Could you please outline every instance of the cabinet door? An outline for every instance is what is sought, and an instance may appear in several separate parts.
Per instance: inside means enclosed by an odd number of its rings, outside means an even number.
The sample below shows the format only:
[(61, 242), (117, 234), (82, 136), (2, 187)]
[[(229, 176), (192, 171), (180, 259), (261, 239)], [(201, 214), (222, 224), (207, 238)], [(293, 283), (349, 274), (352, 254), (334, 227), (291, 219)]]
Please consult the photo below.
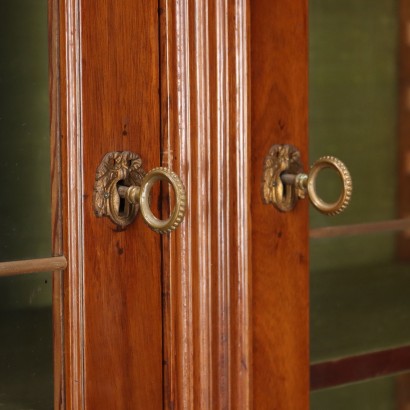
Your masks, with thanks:
[[(307, 10), (304, 2), (190, 1), (152, 3), (129, 1), (117, 3), (68, 0), (52, 11), (60, 40), (53, 45), (60, 55), (60, 121), (62, 156), (63, 249), (68, 261), (63, 284), (64, 347), (63, 391), (67, 408), (179, 408), (183, 409), (264, 408), (308, 408), (308, 383), (307, 204), (301, 204), (293, 214), (279, 214), (263, 204), (260, 193), (263, 159), (272, 143), (292, 143), (299, 146), (307, 163)], [(92, 210), (92, 193), (96, 168), (105, 152), (129, 150), (140, 154), (148, 169), (160, 163), (177, 171), (187, 187), (188, 207), (184, 222), (173, 235), (161, 237), (147, 229), (140, 219), (126, 230), (116, 229), (109, 220), (96, 219)], [(157, 206), (167, 213), (171, 199), (164, 188)]]
[[(377, 4), (351, 1), (341, 3), (336, 1), (323, 2), (312, 0), (308, 2), (251, 2), (252, 137), (253, 167), (256, 182), (260, 181), (264, 157), (272, 144), (291, 143), (299, 148), (305, 168), (321, 155), (338, 155), (351, 170), (354, 190), (351, 205), (340, 215), (331, 219), (311, 210), (308, 223), (307, 204), (299, 203), (290, 214), (281, 214), (257, 201), (259, 186), (253, 185), (253, 317), (254, 403), (267, 408), (358, 409), (369, 408), (392, 409), (408, 407), (408, 371), (410, 367), (408, 321), (409, 317), (408, 212), (408, 111), (409, 46), (408, 33), (409, 9), (406, 1), (382, 1)], [(319, 182), (319, 191), (330, 200), (337, 198), (337, 182), (330, 177)], [(310, 341), (308, 329), (308, 273), (310, 277)], [(311, 400), (309, 405), (309, 340), (310, 346)], [(310, 243), (310, 261), (308, 270), (308, 239)], [(309, 128), (309, 147), (306, 136)]]
[[(250, 215), (249, 74), (248, 70), (249, 14), (247, 1), (178, 2), (162, 0), (158, 3), (127, 1), (114, 4), (72, 0), (60, 7), (61, 108), (63, 191), (63, 241), (68, 263), (64, 284), (65, 399), (68, 408), (157, 408), (163, 406), (171, 409), (250, 408), (251, 396), (250, 248)], [(95, 170), (105, 152), (129, 150), (140, 154), (148, 168), (161, 164), (178, 172), (186, 186), (188, 205), (184, 222), (174, 234), (160, 237), (146, 228), (140, 219), (126, 230), (118, 230), (107, 220), (95, 219), (91, 204)], [(158, 206), (166, 213), (173, 202), (164, 187)]]
[(158, 3), (154, 1), (95, 2), (86, 0), (75, 1), (53, 2), (51, 8), (54, 57), (60, 62), (52, 66), (60, 71), (53, 73), (54, 83), (58, 81), (54, 97), (58, 133), (62, 152), (62, 213), (63, 227), (62, 248), (68, 262), (63, 281), (64, 296), (61, 308), (64, 318), (64, 383), (61, 387), (66, 408), (111, 409), (162, 408), (162, 346), (161, 261), (160, 236), (148, 228), (140, 218), (125, 229), (120, 229), (107, 218), (96, 218), (93, 209), (93, 192), (97, 168), (105, 154), (114, 151), (131, 151), (141, 156), (145, 170), (160, 165), (160, 122), (158, 12)]
[(308, 13), (306, 1), (259, 1), (251, 1), (251, 82), (252, 204), (252, 266), (253, 376), (253, 404), (255, 409), (307, 409), (309, 405), (309, 366), (308, 231), (308, 204), (300, 201), (292, 212), (280, 212), (272, 206), (263, 204), (261, 190), (262, 186), (264, 162), (271, 146), (275, 144), (292, 144), (300, 150), (302, 164), (308, 165)]
[[(348, 209), (337, 218), (327, 219), (313, 211), (310, 216), (311, 230), (311, 366), (312, 409), (335, 408), (361, 408), (400, 409), (408, 407), (408, 398), (403, 394), (409, 386), (407, 372), (410, 366), (408, 321), (410, 317), (409, 284), (408, 200), (409, 196), (408, 143), (409, 124), (408, 87), (409, 70), (408, 57), (408, 32), (409, 6), (407, 1), (383, 1), (368, 7), (370, 3), (347, 1), (342, 5), (331, 1), (326, 4), (312, 0), (309, 8), (310, 22), (310, 151), (312, 157), (321, 155), (330, 149), (348, 164), (354, 180), (354, 196)], [(323, 180), (322, 194), (334, 195), (330, 181)]]

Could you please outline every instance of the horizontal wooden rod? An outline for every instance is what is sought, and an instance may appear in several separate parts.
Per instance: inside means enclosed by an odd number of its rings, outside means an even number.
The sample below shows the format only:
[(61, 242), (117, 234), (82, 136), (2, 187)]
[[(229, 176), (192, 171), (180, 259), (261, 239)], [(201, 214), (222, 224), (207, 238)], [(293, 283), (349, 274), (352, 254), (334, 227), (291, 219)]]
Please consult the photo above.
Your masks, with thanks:
[(352, 236), (356, 235), (377, 233), (399, 231), (410, 230), (410, 218), (406, 218), (404, 219), (392, 220), (368, 223), (348, 225), (328, 227), (312, 229), (309, 235), (311, 239), (330, 238), (344, 236)]
[(32, 273), (43, 272), (50, 272), (58, 270), (64, 270), (67, 266), (67, 259), (63, 256), (54, 257), (37, 259), (24, 260), (5, 262), (0, 262), (0, 277)]
[(357, 382), (377, 377), (392, 375), (399, 372), (410, 371), (410, 345), (386, 350), (368, 353), (356, 356), (352, 356), (336, 360), (311, 364), (310, 368), (311, 380), (311, 390), (316, 390), (338, 386), (349, 383)]

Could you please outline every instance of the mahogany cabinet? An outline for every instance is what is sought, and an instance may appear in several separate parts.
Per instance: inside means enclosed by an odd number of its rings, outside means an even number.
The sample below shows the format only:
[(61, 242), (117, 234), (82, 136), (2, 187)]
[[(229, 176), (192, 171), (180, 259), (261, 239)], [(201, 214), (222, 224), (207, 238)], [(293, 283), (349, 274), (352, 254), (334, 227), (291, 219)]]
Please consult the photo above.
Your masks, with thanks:
[[(51, 70), (54, 132), (62, 160), (55, 162), (62, 172), (61, 209), (62, 230), (55, 231), (55, 253), (67, 257), (68, 268), (55, 279), (54, 326), (63, 317), (62, 331), (56, 333), (56, 369), (56, 407), (97, 409), (174, 408), (199, 409), (236, 408), (308, 408), (308, 372), (307, 206), (300, 206), (293, 215), (281, 215), (262, 204), (260, 194), (262, 161), (272, 143), (296, 143), (306, 156), (307, 132), (307, 11), (305, 2), (190, 1), (98, 2), (69, 0), (50, 3)], [(112, 151), (132, 151), (140, 155), (147, 170), (159, 165), (171, 168), (183, 179), (187, 194), (187, 210), (183, 224), (173, 233), (161, 236), (148, 229), (139, 217), (127, 229), (118, 229), (107, 218), (97, 219), (91, 209), (96, 168), (104, 155)], [(159, 212), (168, 213), (169, 197), (164, 189), (157, 206)]]
[[(353, 410), (380, 405), (383, 410), (404, 409), (409, 405), (410, 333), (407, 326), (410, 315), (408, 164), (409, 7), (405, 1), (233, 0), (44, 0), (40, 8), (26, 0), (7, 0), (1, 4), (0, 83), (1, 183), (6, 193), (0, 204), (0, 405), (40, 408), (70, 409), (278, 409)], [(352, 171), (354, 194), (348, 209), (333, 220), (320, 216), (303, 200), (290, 212), (280, 212), (266, 201), (266, 184), (273, 144), (297, 146), (304, 169), (320, 155), (339, 155)], [(156, 233), (146, 225), (141, 208), (132, 224), (114, 223), (103, 215), (112, 205), (124, 218), (150, 196), (128, 188), (142, 179), (144, 171), (160, 167), (179, 176), (185, 188), (184, 221), (170, 233)], [(165, 220), (180, 202), (171, 186), (157, 183), (147, 204), (158, 219)], [(271, 190), (288, 198), (294, 178), (274, 170), (278, 179), (268, 184)], [(48, 165), (47, 127), (48, 121), (47, 88), (50, 111), (51, 169)], [(324, 194), (335, 193), (333, 182), (324, 182)], [(28, 364), (25, 376), (13, 363)], [(19, 401), (24, 388), (32, 395), (30, 399)], [(134, 169), (124, 175), (124, 164)], [(19, 138), (2, 138), (14, 132)]]

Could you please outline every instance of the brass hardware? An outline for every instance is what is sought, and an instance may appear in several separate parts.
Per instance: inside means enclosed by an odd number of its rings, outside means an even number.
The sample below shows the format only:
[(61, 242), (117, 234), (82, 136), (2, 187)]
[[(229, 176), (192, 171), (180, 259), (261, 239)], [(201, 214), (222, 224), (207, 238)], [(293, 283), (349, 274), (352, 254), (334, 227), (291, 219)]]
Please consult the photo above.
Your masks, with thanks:
[[(175, 230), (182, 221), (184, 217), (186, 205), (186, 198), (185, 189), (181, 180), (173, 171), (163, 167), (155, 168), (146, 173), (142, 167), (142, 161), (139, 155), (127, 151), (122, 152), (111, 152), (105, 155), (97, 170), (93, 199), (94, 211), (97, 217), (107, 216), (118, 226), (125, 227), (132, 223), (139, 211), (147, 225), (156, 232), (163, 234)], [(175, 193), (175, 205), (170, 217), (165, 220), (157, 219), (150, 209), (150, 192), (153, 185), (160, 180), (165, 181), (172, 185)]]
[[(262, 194), (265, 205), (271, 203), (279, 210), (285, 212), (291, 211), (295, 206), (298, 200), (305, 197), (307, 193), (312, 204), (321, 212), (327, 215), (335, 215), (344, 211), (348, 205), (350, 201), (352, 193), (352, 182), (350, 174), (345, 165), (337, 158), (330, 156), (321, 157), (313, 164), (308, 174), (302, 173), (302, 165), (300, 161), (300, 153), (293, 145), (281, 145), (277, 144), (272, 146), (264, 161), (264, 165), (262, 187)], [(332, 168), (337, 172), (342, 181), (343, 186), (342, 191), (337, 201), (330, 203), (325, 202), (316, 192), (316, 182), (319, 172), (325, 168)]]
[[(122, 194), (127, 201), (133, 204), (139, 204), (141, 213), (144, 220), (150, 228), (159, 233), (163, 234), (175, 230), (182, 221), (185, 213), (186, 199), (185, 189), (179, 177), (173, 172), (163, 167), (159, 167), (153, 169), (145, 175), (141, 183), (141, 186), (121, 187), (120, 196)], [(149, 203), (149, 198), (151, 189), (155, 182), (160, 181), (165, 181), (172, 185), (175, 193), (175, 207), (170, 217), (166, 220), (159, 220), (151, 211)]]

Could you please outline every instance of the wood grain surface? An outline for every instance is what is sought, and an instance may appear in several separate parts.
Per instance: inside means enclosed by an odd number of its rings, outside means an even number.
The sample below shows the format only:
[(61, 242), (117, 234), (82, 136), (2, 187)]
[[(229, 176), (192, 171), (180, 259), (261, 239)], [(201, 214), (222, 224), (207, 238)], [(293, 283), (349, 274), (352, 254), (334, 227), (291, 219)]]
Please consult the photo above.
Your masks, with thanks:
[(63, 152), (63, 188), (64, 252), (69, 262), (64, 278), (66, 409), (162, 409), (162, 335), (160, 238), (138, 218), (127, 230), (119, 230), (107, 219), (97, 219), (93, 213), (92, 196), (96, 169), (104, 155), (110, 151), (130, 150), (141, 155), (146, 170), (159, 165), (160, 153), (158, 18), (158, 4), (154, 1), (140, 1), (126, 0), (115, 4), (108, 1), (68, 0), (60, 6), (61, 135)]
[(290, 213), (280, 213), (271, 206), (263, 205), (261, 198), (261, 188), (263, 161), (271, 145), (287, 143), (295, 145), (302, 152), (302, 161), (306, 168), (308, 155), (307, 136), (307, 77), (308, 71), (307, 2), (290, 0), (274, 2), (267, 0), (251, 1), (251, 59), (252, 205), (252, 239), (253, 295), (252, 313), (253, 329), (253, 405), (255, 409), (308, 409), (309, 405), (308, 258), (308, 213), (307, 203), (301, 203)]
[[(124, 1), (114, 5), (105, 0), (97, 4), (87, 0), (67, 0), (60, 10), (61, 110), (63, 189), (64, 251), (69, 263), (64, 279), (66, 409), (122, 408), (217, 409), (308, 408), (307, 206), (301, 205), (291, 214), (285, 216), (262, 204), (259, 193), (263, 159), (272, 143), (294, 143), (307, 157), (307, 12), (305, 3), (256, 1), (178, 1), (160, 0), (159, 17), (155, 2)], [(127, 231), (117, 231), (110, 221), (94, 218), (91, 201), (96, 166), (106, 152), (126, 149), (140, 153), (148, 170), (160, 161), (181, 176), (189, 193), (186, 219), (176, 232), (162, 238), (162, 258), (159, 236), (148, 230), (139, 218)], [(163, 195), (164, 213), (172, 204), (172, 196)], [(249, 129), (250, 101), (252, 105), (252, 159)], [(250, 62), (252, 71), (252, 92), (249, 96)], [(163, 275), (161, 306), (161, 260)], [(162, 358), (165, 366), (162, 380)]]
[(250, 335), (250, 218), (249, 164), (248, 97), (248, 54), (249, 34), (247, 1), (181, 1), (177, 2), (162, 0), (160, 4), (161, 34), (161, 73), (163, 165), (172, 167), (183, 179), (188, 193), (188, 208), (184, 223), (170, 238), (164, 238), (164, 317), (165, 407), (169, 409), (250, 409), (251, 358)]

